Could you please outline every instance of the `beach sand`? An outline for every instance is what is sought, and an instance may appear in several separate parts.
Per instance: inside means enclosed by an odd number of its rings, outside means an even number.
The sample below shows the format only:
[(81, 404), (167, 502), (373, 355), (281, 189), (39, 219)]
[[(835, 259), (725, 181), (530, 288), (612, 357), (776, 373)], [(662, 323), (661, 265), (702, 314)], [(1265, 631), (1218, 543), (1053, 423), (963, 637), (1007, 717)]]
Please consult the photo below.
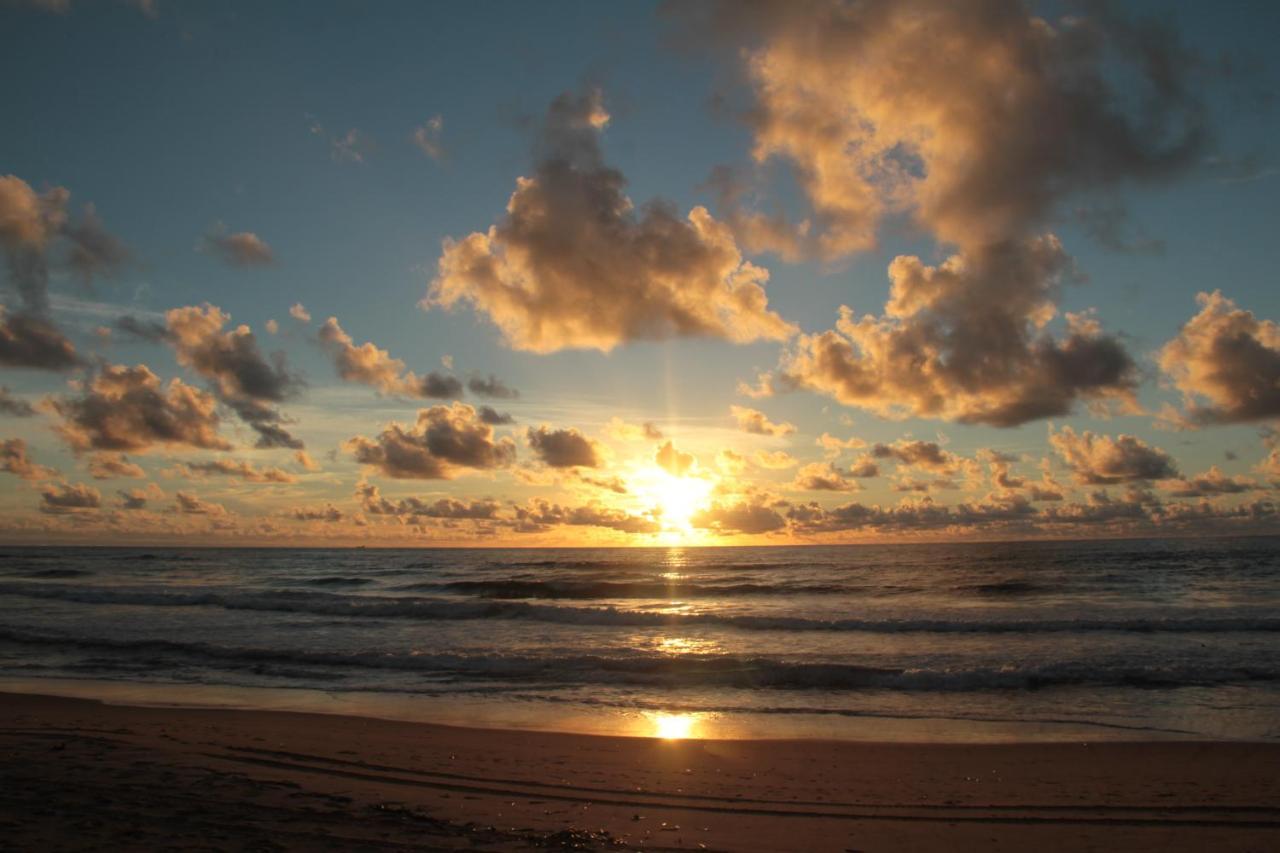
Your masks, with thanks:
[(785, 851), (1032, 850), (1277, 850), (1280, 842), (1280, 744), (1161, 742), (1142, 743), (902, 744), (805, 741), (672, 740), (475, 729), (342, 716), (285, 712), (111, 706), (81, 699), (0, 693), (0, 848), (18, 850), (199, 848), (236, 850), (435, 849), (493, 850), (646, 848)]

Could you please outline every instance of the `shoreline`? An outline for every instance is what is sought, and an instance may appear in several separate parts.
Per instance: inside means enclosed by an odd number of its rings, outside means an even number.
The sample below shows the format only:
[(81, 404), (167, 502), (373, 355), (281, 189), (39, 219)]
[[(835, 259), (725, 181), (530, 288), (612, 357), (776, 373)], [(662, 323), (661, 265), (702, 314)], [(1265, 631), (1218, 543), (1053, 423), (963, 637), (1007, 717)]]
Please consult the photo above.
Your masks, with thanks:
[(692, 740), (923, 744), (953, 744), (1206, 742), (1280, 744), (1264, 738), (1224, 738), (1195, 731), (1094, 721), (959, 717), (816, 711), (786, 715), (740, 711), (730, 712), (684, 711), (678, 708), (604, 708), (570, 710), (539, 700), (524, 703), (476, 697), (275, 687), (63, 678), (0, 678), (0, 694), (33, 695), (93, 701), (112, 706), (205, 710), (222, 710), (302, 713), (478, 729), (609, 737), (662, 738), (677, 730), (680, 736)]
[(474, 728), (291, 711), (127, 706), (34, 694), (0, 693), (0, 827), (17, 849), (268, 845), (269, 849), (388, 849), (414, 843), (433, 849), (598, 849), (645, 846), (654, 849), (781, 850), (1113, 849), (1218, 850), (1269, 849), (1280, 843), (1280, 744), (1200, 741), (963, 744), (785, 740), (664, 739)]

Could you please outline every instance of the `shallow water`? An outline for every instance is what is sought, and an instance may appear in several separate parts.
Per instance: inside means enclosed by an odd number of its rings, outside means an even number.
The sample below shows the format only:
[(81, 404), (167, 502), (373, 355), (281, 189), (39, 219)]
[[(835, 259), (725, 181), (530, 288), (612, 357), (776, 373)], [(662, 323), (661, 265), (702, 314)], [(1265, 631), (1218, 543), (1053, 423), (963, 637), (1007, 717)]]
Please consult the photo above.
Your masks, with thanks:
[(0, 549), (0, 679), (65, 685), (110, 682), (117, 697), (301, 707), (446, 721), (645, 734), (937, 739), (1149, 737), (1280, 738), (1280, 538), (774, 548), (481, 550)]

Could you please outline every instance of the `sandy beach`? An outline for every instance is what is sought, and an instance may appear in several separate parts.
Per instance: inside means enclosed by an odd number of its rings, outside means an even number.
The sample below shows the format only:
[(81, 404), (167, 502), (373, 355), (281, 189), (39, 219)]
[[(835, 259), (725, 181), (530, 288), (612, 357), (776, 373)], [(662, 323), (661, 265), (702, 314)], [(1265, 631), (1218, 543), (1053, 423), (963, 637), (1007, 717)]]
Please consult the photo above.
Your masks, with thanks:
[(484, 850), (645, 848), (732, 850), (1268, 850), (1280, 844), (1280, 744), (1182, 742), (940, 745), (802, 741), (671, 740), (474, 729), (342, 716), (269, 711), (113, 706), (85, 700), (8, 693), (0, 698), (0, 847), (16, 850), (158, 849), (298, 850), (415, 848)]

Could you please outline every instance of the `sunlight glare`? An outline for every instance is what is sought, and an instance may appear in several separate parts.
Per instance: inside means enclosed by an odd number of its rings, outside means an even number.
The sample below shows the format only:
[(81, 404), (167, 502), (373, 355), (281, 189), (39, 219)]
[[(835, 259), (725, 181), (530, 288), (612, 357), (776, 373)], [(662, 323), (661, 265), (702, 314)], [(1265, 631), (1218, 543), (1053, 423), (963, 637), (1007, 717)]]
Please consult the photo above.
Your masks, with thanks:
[(697, 722), (695, 715), (684, 713), (655, 713), (650, 716), (655, 736), (667, 740), (677, 740), (686, 739), (694, 736), (695, 723)]

